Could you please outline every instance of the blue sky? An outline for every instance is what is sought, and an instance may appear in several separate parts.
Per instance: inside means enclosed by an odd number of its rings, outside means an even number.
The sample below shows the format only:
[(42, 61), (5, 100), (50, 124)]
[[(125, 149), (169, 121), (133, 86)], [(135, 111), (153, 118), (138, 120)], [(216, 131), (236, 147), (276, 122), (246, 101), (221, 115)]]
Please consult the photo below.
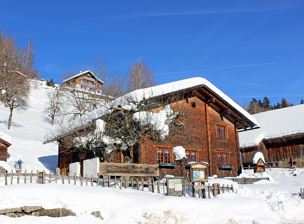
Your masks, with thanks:
[(296, 0), (228, 0), (166, 1), (162, 0), (116, 1), (103, 1), (99, 0), (83, 1), (78, 0), (68, 1), (51, 0), (47, 1), (33, 0), (24, 1), (10, 0), (2, 0), (0, 10), (0, 29), (19, 43), (22, 47), (29, 38), (33, 41), (35, 53), (35, 65), (42, 77), (48, 79), (52, 77), (59, 83), (65, 73), (93, 68), (99, 58), (102, 58), (113, 77), (126, 74), (130, 65), (135, 61), (143, 59), (154, 72), (158, 83), (162, 83), (195, 76), (201, 76), (207, 78), (239, 103), (244, 104), (254, 97), (262, 97), (266, 95), (274, 102), (284, 96), (294, 103), (298, 103), (304, 95), (304, 1)]

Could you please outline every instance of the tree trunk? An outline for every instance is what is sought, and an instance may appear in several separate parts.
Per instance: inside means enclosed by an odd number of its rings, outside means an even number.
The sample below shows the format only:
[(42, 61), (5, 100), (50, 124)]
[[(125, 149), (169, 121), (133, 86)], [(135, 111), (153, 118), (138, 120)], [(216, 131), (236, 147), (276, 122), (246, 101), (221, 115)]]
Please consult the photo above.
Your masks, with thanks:
[(8, 122), (8, 130), (10, 130), (11, 125), (12, 121), (13, 109), (14, 108), (10, 108), (10, 112)]

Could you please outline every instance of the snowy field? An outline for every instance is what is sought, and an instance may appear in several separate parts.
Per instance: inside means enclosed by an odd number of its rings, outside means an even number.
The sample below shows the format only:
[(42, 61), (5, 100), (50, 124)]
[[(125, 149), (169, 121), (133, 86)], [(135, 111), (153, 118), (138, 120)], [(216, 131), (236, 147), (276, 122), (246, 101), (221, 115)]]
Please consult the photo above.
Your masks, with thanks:
[[(45, 208), (69, 208), (78, 215), (74, 217), (53, 218), (47, 217), (34, 217), (30, 216), (18, 218), (11, 218), (4, 216), (0, 216), (0, 223), (29, 223), (33, 224), (50, 223), (93, 223), (166, 223), (170, 224), (177, 223), (198, 223), (251, 224), (264, 223), (297, 224), (304, 223), (304, 200), (301, 200), (298, 194), (300, 187), (304, 187), (304, 169), (298, 169), (298, 175), (294, 177), (292, 171), (285, 169), (274, 169), (266, 171), (273, 177), (274, 181), (261, 181), (251, 185), (239, 185), (236, 193), (229, 193), (223, 194), (214, 199), (206, 199), (171, 197), (151, 193), (132, 190), (124, 190), (96, 187), (77, 187), (69, 185), (51, 184), (42, 185), (32, 184), (24, 184), (0, 187), (0, 209), (32, 205), (39, 205)], [(89, 214), (93, 211), (100, 211), (104, 219), (101, 220)], [(216, 182), (215, 178), (211, 182)], [(218, 178), (218, 182), (223, 181)]]
[[(44, 145), (42, 143), (46, 134), (50, 132), (51, 126), (47, 119), (48, 118), (45, 110), (48, 100), (48, 93), (53, 90), (53, 88), (46, 86), (45, 82), (37, 81), (31, 81), (31, 90), (29, 96), (28, 106), (25, 110), (16, 108), (13, 113), (13, 121), (10, 133), (12, 140), (12, 145), (8, 151), (10, 156), (7, 162), (13, 167), (14, 162), (21, 158), (23, 162), (23, 169), (32, 170), (40, 170), (53, 171), (57, 165), (57, 147), (56, 143)], [(0, 127), (3, 129), (7, 129), (7, 121), (9, 113), (9, 109), (0, 104)]]

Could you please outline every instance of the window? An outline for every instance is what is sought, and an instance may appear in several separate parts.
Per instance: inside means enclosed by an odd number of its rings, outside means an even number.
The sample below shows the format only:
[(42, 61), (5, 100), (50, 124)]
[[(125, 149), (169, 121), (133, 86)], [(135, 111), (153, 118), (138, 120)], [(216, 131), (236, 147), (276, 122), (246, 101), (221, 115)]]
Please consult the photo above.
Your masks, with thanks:
[(157, 154), (158, 159), (158, 163), (170, 163), (170, 149), (158, 149)]
[(186, 151), (187, 161), (190, 162), (197, 162), (198, 158), (197, 160), (197, 152), (193, 151)]
[(225, 140), (226, 138), (226, 127), (224, 126), (217, 125), (216, 128), (216, 137), (219, 139)]
[(217, 154), (218, 162), (218, 166), (227, 166), (228, 164), (228, 154), (226, 153), (219, 153)]
[(191, 106), (192, 108), (196, 108), (196, 103), (195, 102), (191, 102)]

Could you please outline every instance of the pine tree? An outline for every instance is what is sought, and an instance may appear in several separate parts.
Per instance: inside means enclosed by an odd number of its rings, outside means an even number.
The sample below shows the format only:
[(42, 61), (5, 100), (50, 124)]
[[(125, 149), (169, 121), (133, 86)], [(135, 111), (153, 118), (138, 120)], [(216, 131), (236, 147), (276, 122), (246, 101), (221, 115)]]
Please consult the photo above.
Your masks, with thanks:
[(283, 97), (281, 101), (281, 107), (283, 108), (291, 106), (290, 105), (287, 100)]
[(263, 108), (267, 110), (271, 109), (270, 103), (270, 99), (269, 101), (268, 97), (265, 96), (263, 100), (263, 101), (262, 105), (263, 103)]

